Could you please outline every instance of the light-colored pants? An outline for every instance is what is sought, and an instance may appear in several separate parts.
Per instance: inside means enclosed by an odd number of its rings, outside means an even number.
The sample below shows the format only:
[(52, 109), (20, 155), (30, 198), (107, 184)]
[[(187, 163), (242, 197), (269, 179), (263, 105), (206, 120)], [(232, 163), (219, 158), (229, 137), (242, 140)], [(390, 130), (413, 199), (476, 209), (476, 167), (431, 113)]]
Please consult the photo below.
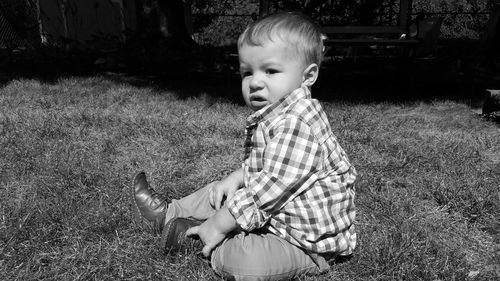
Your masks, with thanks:
[[(224, 240), (211, 254), (211, 264), (216, 273), (225, 278), (233, 280), (287, 280), (303, 274), (319, 274), (328, 271), (329, 267), (328, 262), (321, 256), (316, 256), (317, 264), (306, 252), (272, 233), (261, 231), (254, 232), (241, 232)], [(179, 200), (172, 200), (167, 209), (165, 223), (174, 217), (193, 218), (199, 220), (205, 220), (215, 214), (215, 209), (210, 206), (208, 197), (209, 187), (207, 186)]]

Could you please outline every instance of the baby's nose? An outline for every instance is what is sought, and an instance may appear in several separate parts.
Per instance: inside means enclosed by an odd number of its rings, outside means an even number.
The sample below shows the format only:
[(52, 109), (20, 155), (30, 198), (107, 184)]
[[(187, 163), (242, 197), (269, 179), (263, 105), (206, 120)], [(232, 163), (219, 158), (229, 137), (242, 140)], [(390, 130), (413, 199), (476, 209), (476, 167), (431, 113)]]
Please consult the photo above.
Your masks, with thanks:
[(251, 79), (250, 84), (250, 88), (253, 89), (258, 89), (263, 88), (263, 80), (261, 76), (259, 75), (254, 75)]

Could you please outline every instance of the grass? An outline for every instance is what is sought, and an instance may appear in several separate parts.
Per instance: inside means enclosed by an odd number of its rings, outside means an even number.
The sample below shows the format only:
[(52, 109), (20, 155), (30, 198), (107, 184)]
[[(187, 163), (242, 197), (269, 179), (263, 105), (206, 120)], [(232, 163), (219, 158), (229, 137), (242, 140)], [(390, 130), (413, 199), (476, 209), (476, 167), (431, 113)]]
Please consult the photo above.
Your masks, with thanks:
[[(11, 80), (0, 89), (0, 280), (160, 280), (217, 280), (209, 266), (191, 250), (176, 256), (165, 256), (157, 246), (159, 238), (150, 232), (138, 228), (132, 223), (127, 191), (133, 175), (137, 170), (145, 170), (154, 187), (174, 198), (183, 196), (202, 186), (227, 174), (239, 166), (242, 155), (243, 123), (250, 110), (236, 103), (201, 92), (187, 96), (182, 91), (121, 83), (102, 77), (87, 78), (64, 78), (51, 82), (28, 79)], [(334, 131), (359, 172), (356, 203), (358, 208), (357, 225), (359, 243), (354, 256), (350, 260), (334, 265), (328, 274), (314, 277), (302, 276), (301, 280), (494, 280), (500, 277), (500, 127), (474, 116), (466, 104), (450, 101), (418, 102), (368, 102), (360, 103), (332, 101), (323, 103)]]

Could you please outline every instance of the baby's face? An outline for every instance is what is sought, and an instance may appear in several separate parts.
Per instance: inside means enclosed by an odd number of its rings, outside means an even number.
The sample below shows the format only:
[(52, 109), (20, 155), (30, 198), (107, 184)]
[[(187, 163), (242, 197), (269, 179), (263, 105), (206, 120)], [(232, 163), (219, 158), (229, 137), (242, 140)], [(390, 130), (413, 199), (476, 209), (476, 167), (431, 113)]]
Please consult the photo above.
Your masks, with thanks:
[(243, 97), (247, 105), (255, 111), (260, 109), (279, 100), (301, 86), (304, 79), (304, 74), (305, 66), (301, 58), (294, 54), (290, 47), (280, 40), (273, 42), (268, 42), (261, 46), (251, 46), (245, 45), (239, 49), (240, 72), (242, 79), (242, 89)]

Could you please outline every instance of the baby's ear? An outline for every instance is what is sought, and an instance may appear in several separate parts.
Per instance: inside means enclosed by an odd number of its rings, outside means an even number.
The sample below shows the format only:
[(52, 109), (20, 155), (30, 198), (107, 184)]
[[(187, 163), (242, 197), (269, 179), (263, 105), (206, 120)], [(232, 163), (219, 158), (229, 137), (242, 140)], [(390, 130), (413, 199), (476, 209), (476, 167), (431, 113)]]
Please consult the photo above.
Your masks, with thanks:
[(318, 64), (312, 63), (304, 70), (303, 75), (303, 81), (302, 85), (310, 87), (311, 86), (314, 84), (318, 77), (319, 71), (319, 66), (317, 65)]

